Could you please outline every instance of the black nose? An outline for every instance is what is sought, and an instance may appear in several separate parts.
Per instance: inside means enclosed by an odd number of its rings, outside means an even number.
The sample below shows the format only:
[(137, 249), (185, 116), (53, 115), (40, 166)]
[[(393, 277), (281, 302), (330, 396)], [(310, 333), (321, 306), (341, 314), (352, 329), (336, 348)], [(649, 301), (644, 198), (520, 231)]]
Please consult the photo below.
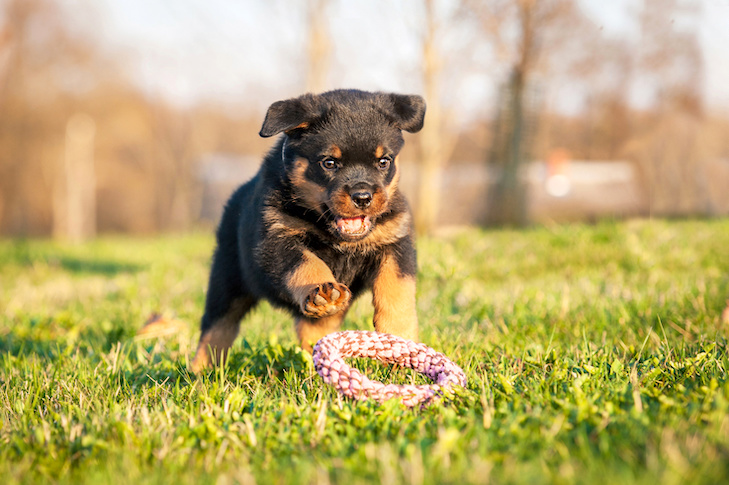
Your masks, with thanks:
[(367, 208), (371, 204), (372, 198), (372, 194), (367, 191), (358, 191), (350, 195), (355, 206), (361, 209)]

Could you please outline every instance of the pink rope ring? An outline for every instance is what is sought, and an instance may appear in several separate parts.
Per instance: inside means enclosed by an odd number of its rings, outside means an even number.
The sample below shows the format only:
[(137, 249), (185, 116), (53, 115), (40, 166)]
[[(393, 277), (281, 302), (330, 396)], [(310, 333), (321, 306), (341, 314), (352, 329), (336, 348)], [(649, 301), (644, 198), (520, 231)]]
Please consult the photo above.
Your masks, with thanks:
[[(325, 336), (316, 343), (313, 350), (313, 361), (316, 370), (325, 382), (335, 387), (339, 392), (348, 397), (361, 400), (373, 399), (381, 403), (392, 398), (399, 398), (404, 405), (411, 407), (421, 403), (425, 403), (440, 394), (441, 389), (456, 385), (466, 386), (466, 377), (463, 370), (442, 354), (423, 344), (388, 334), (369, 331), (343, 331)], [(362, 357), (375, 358), (386, 364), (395, 364), (412, 369), (426, 375), (436, 383), (433, 385), (406, 385), (384, 384), (378, 381), (370, 380), (359, 371), (346, 364), (344, 357)]]

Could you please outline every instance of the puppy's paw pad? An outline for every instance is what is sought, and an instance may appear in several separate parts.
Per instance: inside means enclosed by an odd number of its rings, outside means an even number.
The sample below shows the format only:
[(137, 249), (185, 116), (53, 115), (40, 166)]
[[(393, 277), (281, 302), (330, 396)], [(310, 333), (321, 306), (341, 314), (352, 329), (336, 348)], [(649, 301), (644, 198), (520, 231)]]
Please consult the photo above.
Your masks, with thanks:
[(343, 284), (327, 282), (316, 286), (306, 298), (302, 307), (303, 313), (307, 316), (319, 318), (331, 315), (337, 313), (345, 308), (349, 302), (351, 294), (348, 288)]

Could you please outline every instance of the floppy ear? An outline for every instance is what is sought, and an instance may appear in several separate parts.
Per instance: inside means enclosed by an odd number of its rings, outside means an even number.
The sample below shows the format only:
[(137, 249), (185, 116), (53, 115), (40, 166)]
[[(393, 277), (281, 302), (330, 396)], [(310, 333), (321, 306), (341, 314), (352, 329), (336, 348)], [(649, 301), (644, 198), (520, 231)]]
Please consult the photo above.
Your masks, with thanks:
[(394, 125), (400, 129), (413, 133), (420, 131), (423, 126), (426, 107), (425, 101), (421, 96), (415, 95), (404, 95), (391, 93), (385, 95), (386, 101), (386, 109), (390, 115)]
[(299, 128), (303, 129), (308, 127), (310, 123), (322, 115), (319, 105), (316, 101), (317, 97), (311, 94), (307, 94), (300, 97), (276, 102), (269, 107), (259, 134), (262, 137), (269, 137), (282, 132), (287, 132)]

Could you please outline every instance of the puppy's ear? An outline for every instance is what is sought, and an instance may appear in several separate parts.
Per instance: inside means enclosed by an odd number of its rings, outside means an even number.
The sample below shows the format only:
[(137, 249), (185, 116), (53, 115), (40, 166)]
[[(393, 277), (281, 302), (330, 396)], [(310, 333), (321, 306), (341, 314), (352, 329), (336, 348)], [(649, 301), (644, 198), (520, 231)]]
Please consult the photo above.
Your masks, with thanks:
[(269, 137), (282, 132), (288, 132), (295, 129), (305, 129), (315, 120), (323, 114), (320, 105), (317, 101), (318, 97), (311, 94), (307, 94), (300, 97), (276, 102), (269, 107), (259, 134), (262, 137)]
[(384, 95), (385, 99), (385, 106), (386, 110), (392, 119), (393, 124), (400, 129), (413, 133), (420, 131), (423, 126), (426, 109), (426, 105), (425, 101), (421, 96), (415, 95), (404, 95), (391, 93)]

